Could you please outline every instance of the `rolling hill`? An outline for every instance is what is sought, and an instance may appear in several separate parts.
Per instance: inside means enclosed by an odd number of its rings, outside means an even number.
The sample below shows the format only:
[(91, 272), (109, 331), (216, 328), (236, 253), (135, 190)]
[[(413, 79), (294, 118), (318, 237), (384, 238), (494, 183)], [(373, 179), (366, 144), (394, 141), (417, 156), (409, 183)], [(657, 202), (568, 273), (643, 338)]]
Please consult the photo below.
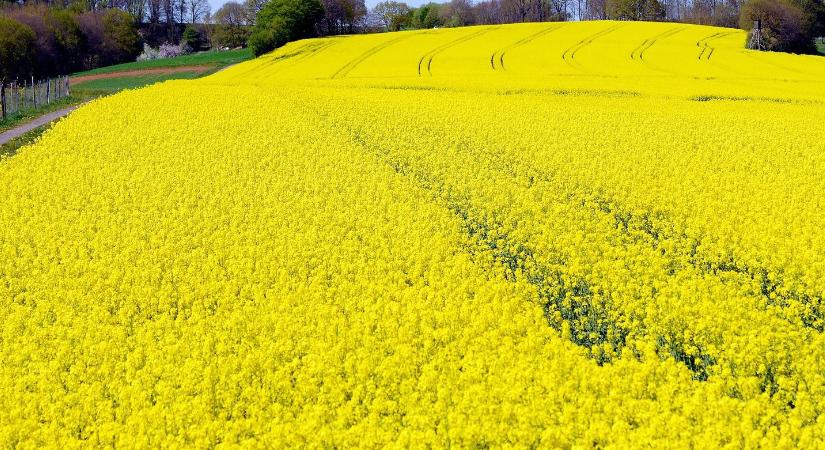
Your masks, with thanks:
[(813, 448), (825, 441), (825, 209), (824, 58), (745, 51), (743, 31), (667, 23), (582, 22), (473, 27), (304, 40), (202, 79), (170, 81), (92, 101), (52, 127), (39, 141), (0, 163), (0, 423), (0, 443), (9, 446), (227, 447), (790, 448)]

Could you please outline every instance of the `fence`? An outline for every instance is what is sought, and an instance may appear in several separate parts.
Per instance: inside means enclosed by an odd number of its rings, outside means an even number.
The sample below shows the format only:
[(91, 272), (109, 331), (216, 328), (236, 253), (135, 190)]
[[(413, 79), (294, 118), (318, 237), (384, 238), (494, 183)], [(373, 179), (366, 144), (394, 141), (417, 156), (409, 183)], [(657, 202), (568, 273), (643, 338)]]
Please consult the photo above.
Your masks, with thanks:
[(2, 111), (2, 120), (13, 114), (29, 109), (34, 109), (48, 104), (61, 98), (67, 97), (70, 93), (69, 76), (62, 76), (57, 78), (40, 81), (35, 81), (33, 78), (30, 83), (25, 82), (8, 84), (0, 82), (0, 107)]

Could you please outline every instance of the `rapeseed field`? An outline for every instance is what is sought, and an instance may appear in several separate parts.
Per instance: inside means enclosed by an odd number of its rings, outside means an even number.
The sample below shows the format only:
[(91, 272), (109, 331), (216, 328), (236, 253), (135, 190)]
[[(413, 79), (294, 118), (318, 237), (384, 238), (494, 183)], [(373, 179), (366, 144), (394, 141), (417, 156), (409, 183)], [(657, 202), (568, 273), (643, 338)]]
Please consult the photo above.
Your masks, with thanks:
[(37, 142), (0, 163), (0, 439), (4, 447), (397, 448), (818, 448), (825, 442), (825, 85), (825, 58), (746, 51), (743, 31), (672, 23), (579, 22), (473, 27), (304, 40), (197, 81), (173, 81), (96, 100), (57, 124)]

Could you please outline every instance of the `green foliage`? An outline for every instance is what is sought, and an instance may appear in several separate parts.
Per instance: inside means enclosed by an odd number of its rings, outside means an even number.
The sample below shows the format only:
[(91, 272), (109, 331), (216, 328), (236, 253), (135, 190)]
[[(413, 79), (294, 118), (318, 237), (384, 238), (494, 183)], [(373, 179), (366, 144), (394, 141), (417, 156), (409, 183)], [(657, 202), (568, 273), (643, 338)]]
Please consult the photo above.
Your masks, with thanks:
[(0, 144), (0, 158), (13, 156), (17, 153), (19, 149), (36, 141), (43, 133), (49, 129), (50, 125), (45, 125), (34, 129), (3, 144)]
[(90, 100), (87, 96), (78, 93), (74, 93), (70, 96), (51, 101), (48, 105), (39, 105), (38, 108), (27, 108), (10, 114), (4, 119), (0, 118), (0, 133), (16, 127), (31, 120), (41, 116), (44, 114), (59, 110), (69, 106), (81, 103)]
[(816, 38), (825, 36), (825, 2), (822, 0), (794, 0), (796, 5), (802, 10), (803, 16), (803, 21), (804, 33), (808, 36), (814, 37)]
[(743, 6), (740, 16), (740, 24), (743, 29), (751, 31), (755, 20), (761, 20), (763, 41), (767, 50), (803, 53), (809, 53), (813, 51), (813, 37), (807, 34), (809, 28), (806, 24), (805, 14), (797, 4), (787, 0), (751, 0)]
[(199, 51), (203, 49), (203, 40), (200, 33), (198, 31), (192, 24), (187, 25), (182, 35), (182, 41), (186, 43), (193, 51)]
[(245, 47), (249, 38), (250, 33), (248, 12), (244, 6), (239, 3), (230, 1), (225, 4), (216, 12), (214, 17), (216, 24), (212, 34), (212, 42), (214, 47), (226, 47), (230, 48)]
[(323, 16), (324, 10), (319, 0), (272, 0), (264, 6), (257, 18), (256, 24), (249, 40), (249, 45), (256, 56), (269, 52), (291, 41), (317, 35), (316, 24)]
[(50, 27), (61, 56), (53, 61), (54, 67), (56, 74), (64, 74), (69, 73), (82, 65), (82, 54), (88, 50), (87, 38), (83, 33), (78, 23), (76, 15), (67, 10), (62, 10), (54, 9), (49, 11), (50, 17)]
[(117, 9), (78, 12), (72, 7), (66, 8), (48, 7), (43, 4), (28, 4), (0, 10), (2, 21), (0, 25), (0, 69), (7, 80), (34, 77), (38, 79), (66, 74), (87, 68), (133, 60), (141, 50), (141, 39), (132, 15)]
[(212, 42), (215, 47), (224, 47), (232, 49), (246, 46), (250, 36), (250, 30), (246, 27), (227, 25), (216, 25), (212, 34)]
[(435, 3), (428, 3), (415, 10), (413, 13), (412, 22), (412, 27), (420, 29), (428, 29), (437, 27), (443, 25), (440, 16), (440, 10), (442, 5)]
[(395, 1), (384, 1), (374, 6), (376, 7), (372, 10), (376, 17), (384, 26), (389, 31), (396, 31), (405, 29), (409, 27), (412, 20), (412, 11), (407, 4)]
[(657, 0), (607, 0), (606, 6), (608, 18), (615, 20), (636, 20), (655, 21), (662, 20), (666, 17), (666, 12), (665, 8), (661, 2)]
[(108, 38), (107, 45), (113, 45), (116, 52), (124, 59), (135, 59), (141, 52), (140, 38), (132, 16), (126, 12), (116, 9), (107, 9), (103, 14), (103, 19), (104, 32)]
[(33, 51), (36, 37), (32, 29), (27, 26), (1, 16), (0, 17), (0, 81), (5, 81), (25, 77), (31, 70), (34, 57)]

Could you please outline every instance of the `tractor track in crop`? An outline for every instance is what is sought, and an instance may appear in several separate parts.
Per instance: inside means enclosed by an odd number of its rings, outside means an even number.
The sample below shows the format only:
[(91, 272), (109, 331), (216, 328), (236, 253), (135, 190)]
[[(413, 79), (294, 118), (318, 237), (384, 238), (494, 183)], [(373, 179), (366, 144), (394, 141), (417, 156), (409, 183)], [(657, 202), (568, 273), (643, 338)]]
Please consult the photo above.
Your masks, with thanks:
[[(490, 57), (490, 62), (492, 70), (498, 70), (494, 61), (499, 60), (499, 69), (506, 70), (504, 60), (506, 52), (527, 44), (533, 41), (561, 28), (564, 25), (554, 25), (556, 26), (551, 26), (535, 33), (529, 35), (514, 43), (495, 51)], [(497, 54), (499, 58), (496, 58)]]
[(435, 56), (455, 46), (471, 40), (498, 28), (499, 27), (495, 27), (477, 31), (453, 40), (447, 43), (433, 49), (421, 56), (418, 63), (418, 75), (423, 77), (423, 68), (432, 77), (432, 63)]
[(710, 60), (715, 50), (716, 49), (708, 44), (713, 41), (732, 34), (734, 34), (737, 32), (719, 32), (703, 38), (696, 42), (696, 46), (700, 48), (701, 50), (698, 56), (699, 61), (703, 59)]
[[(485, 266), (485, 260), (496, 265), (502, 270), (504, 279), (511, 282), (525, 282), (534, 287), (538, 303), (542, 306), (548, 326), (561, 333), (566, 327), (571, 342), (587, 350), (589, 356), (601, 365), (610, 363), (616, 358), (638, 359), (642, 357), (634, 348), (626, 348), (628, 340), (647, 335), (643, 327), (632, 330), (625, 325), (629, 318), (613, 305), (612, 296), (586, 279), (563, 269), (568, 265), (564, 254), (538, 254), (529, 241), (519, 237), (519, 231), (499, 220), (507, 211), (480, 208), (469, 198), (436, 174), (418, 165), (415, 159), (394, 154), (392, 148), (370, 139), (357, 125), (335, 118), (326, 111), (318, 109), (319, 115), (329, 119), (324, 123), (347, 131), (354, 143), (402, 176), (409, 179), (458, 218), (470, 242), (464, 249), (475, 260)], [(687, 367), (695, 381), (707, 381), (717, 360), (698, 345), (699, 353), (689, 353), (684, 344), (672, 336), (652, 336), (663, 359), (670, 358)], [(495, 152), (474, 148), (465, 140), (460, 147), (493, 164), (499, 161), (506, 172), (515, 177), (524, 176), (514, 165), (522, 165)]]
[[(283, 68), (296, 65), (305, 60), (313, 57), (339, 42), (337, 39), (325, 39), (325, 42), (310, 42), (289, 53), (279, 54), (274, 54), (263, 64), (246, 71), (238, 73), (238, 75), (249, 76), (264, 71), (268, 71), (265, 78), (269, 78), (275, 74), (279, 73)], [(273, 70), (268, 70), (274, 66), (279, 66)]]
[(346, 77), (350, 72), (367, 59), (388, 47), (389, 47), (414, 35), (411, 33), (405, 33), (393, 39), (388, 40), (377, 45), (369, 49), (343, 66), (330, 77), (333, 79), (338, 79)]
[(562, 54), (562, 59), (572, 67), (581, 70), (581, 67), (578, 66), (575, 61), (575, 56), (581, 49), (586, 47), (598, 39), (615, 31), (623, 26), (625, 24), (616, 24), (591, 35), (583, 39), (574, 45), (565, 50)]
[(683, 26), (679, 26), (667, 30), (643, 41), (640, 45), (633, 49), (630, 54), (630, 59), (635, 60), (644, 61), (644, 53), (656, 44), (659, 40), (668, 38), (680, 32), (686, 28)]

